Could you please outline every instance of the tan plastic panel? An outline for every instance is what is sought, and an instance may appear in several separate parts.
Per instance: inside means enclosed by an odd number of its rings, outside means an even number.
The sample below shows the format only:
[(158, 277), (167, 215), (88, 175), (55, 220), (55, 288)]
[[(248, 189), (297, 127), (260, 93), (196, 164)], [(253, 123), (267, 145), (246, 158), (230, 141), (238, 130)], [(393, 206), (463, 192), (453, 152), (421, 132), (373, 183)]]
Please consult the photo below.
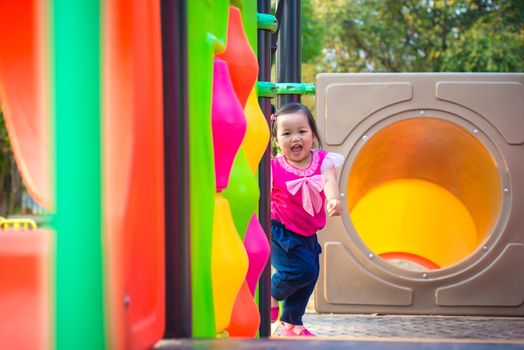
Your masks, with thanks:
[(333, 242), (325, 244), (324, 257), (325, 262), (324, 266), (333, 266), (334, 264), (343, 263), (346, 268), (342, 275), (335, 270), (329, 270), (325, 271), (325, 298), (329, 303), (340, 304), (386, 305), (398, 305), (407, 306), (412, 304), (412, 290), (409, 288), (398, 286), (378, 278), (359, 266), (347, 251), (342, 244)]
[[(315, 306), (318, 312), (475, 315), (524, 316), (524, 281), (521, 270), (524, 265), (524, 172), (524, 73), (467, 73), (403, 73), (399, 74), (321, 74), (317, 76), (317, 122), (326, 150), (344, 154), (345, 162), (339, 172), (339, 187), (342, 193), (349, 192), (343, 198), (343, 216), (329, 219), (325, 229), (318, 234), (324, 249), (319, 280), (315, 294)], [(415, 269), (380, 258), (356, 229), (351, 216), (352, 207), (359, 199), (387, 182), (399, 180), (427, 181), (439, 186), (464, 206), (471, 217), (477, 231), (476, 246), (443, 268), (425, 266)], [(462, 232), (458, 231), (455, 237), (447, 235), (448, 241), (440, 241), (437, 249), (452, 250), (457, 238), (460, 242)], [(409, 246), (412, 236), (396, 237), (401, 245)], [(421, 231), (420, 235), (439, 233), (439, 227), (432, 226), (428, 232)], [(369, 220), (384, 220), (379, 216), (369, 215)], [(396, 196), (388, 196), (383, 200), (394, 201)], [(432, 203), (427, 198), (424, 207)]]
[(469, 279), (465, 280), (453, 285), (439, 288), (436, 291), (436, 304), (444, 306), (496, 306), (515, 307), (524, 304), (524, 280), (515, 267), (524, 267), (524, 245), (520, 244), (510, 244), (506, 248), (494, 262), (483, 271)]
[(478, 82), (474, 83), (452, 82), (438, 82), (436, 85), (436, 95), (439, 99), (455, 103), (470, 109), (483, 116), (488, 120), (501, 132), (505, 139), (510, 144), (520, 144), (524, 143), (524, 97), (524, 84), (517, 82)]
[[(367, 84), (334, 84), (329, 86), (326, 90), (326, 116), (330, 119), (326, 126), (326, 135), (325, 139), (328, 144), (338, 145), (343, 142), (348, 133), (352, 131), (357, 124), (368, 115), (380, 109), (393, 104), (408, 100), (412, 98), (412, 86), (408, 83), (395, 83)], [(385, 96), (380, 99), (374, 98), (377, 96)]]

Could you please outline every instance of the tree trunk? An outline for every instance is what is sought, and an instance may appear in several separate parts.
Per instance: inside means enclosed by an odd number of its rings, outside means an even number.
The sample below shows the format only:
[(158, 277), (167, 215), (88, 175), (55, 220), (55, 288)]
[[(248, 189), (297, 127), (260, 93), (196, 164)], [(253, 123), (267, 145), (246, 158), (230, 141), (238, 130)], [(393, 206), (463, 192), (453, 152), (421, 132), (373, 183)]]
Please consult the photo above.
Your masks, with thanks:
[(8, 162), (9, 166), (8, 169), (0, 170), (0, 216), (6, 217), (20, 212), (20, 208), (22, 195), (23, 186), (21, 178), (13, 155), (11, 153), (8, 157)]
[(8, 187), (6, 183), (9, 176), (9, 171), (4, 170), (0, 169), (0, 216), (4, 217), (4, 219), (7, 215), (8, 210), (7, 209), (8, 197), (8, 193), (7, 189), (9, 186)]

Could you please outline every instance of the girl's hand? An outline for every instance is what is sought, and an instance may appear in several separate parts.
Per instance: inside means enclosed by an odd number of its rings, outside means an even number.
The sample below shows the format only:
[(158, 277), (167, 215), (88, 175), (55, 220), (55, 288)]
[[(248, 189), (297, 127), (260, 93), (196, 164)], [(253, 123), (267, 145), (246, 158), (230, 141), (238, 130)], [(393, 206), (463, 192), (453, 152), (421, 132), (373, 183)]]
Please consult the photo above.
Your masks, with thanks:
[(342, 204), (340, 200), (336, 198), (335, 198), (328, 201), (326, 206), (328, 214), (331, 217), (336, 216), (340, 216), (342, 211)]

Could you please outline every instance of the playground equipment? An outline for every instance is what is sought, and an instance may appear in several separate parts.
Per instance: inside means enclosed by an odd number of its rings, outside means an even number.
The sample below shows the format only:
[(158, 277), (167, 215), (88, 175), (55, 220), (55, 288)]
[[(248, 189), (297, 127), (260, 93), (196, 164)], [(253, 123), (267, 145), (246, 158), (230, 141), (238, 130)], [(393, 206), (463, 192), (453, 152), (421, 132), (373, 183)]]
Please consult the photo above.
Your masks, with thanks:
[(6, 347), (15, 346), (20, 349), (50, 349), (53, 342), (53, 322), (51, 273), (53, 256), (54, 239), (51, 231), (42, 229), (31, 230), (9, 231), (0, 230), (0, 265), (2, 269), (0, 281), (0, 319), (5, 321), (0, 328), (0, 338)]
[[(269, 83), (269, 67), (260, 67), (264, 82), (255, 85), (258, 67), (254, 59), (257, 19), (266, 31), (275, 30), (275, 18), (258, 14), (255, 1), (202, 0), (149, 2), (145, 0), (77, 1), (54, 0), (47, 8), (41, 1), (0, 2), (0, 97), (18, 165), (31, 195), (53, 215), (50, 229), (0, 230), (0, 321), (13, 327), (0, 327), (0, 338), (17, 348), (149, 349), (162, 338), (182, 337), (255, 336), (259, 323), (261, 336), (269, 336), (269, 307), (267, 211), (256, 212), (259, 198), (266, 204), (269, 179), (267, 159), (261, 163), (262, 192), (257, 187), (257, 167), (267, 148), (269, 132), (256, 96), (282, 96), (281, 103), (315, 91), (313, 86), (300, 83), (298, 32), (288, 27), (281, 36), (295, 44), (292, 60), (281, 65), (295, 68), (291, 77), (280, 71), (278, 84)], [(522, 75), (383, 75), (319, 76), (318, 118), (328, 148), (349, 155), (340, 177), (347, 204), (343, 218), (331, 220), (320, 236), (325, 246), (316, 308), (322, 312), (391, 312), (522, 315), (523, 282), (514, 266), (523, 266), (522, 220), (516, 215), (524, 196), (517, 180), (522, 177)], [(376, 220), (377, 202), (390, 214), (389, 220)], [(236, 120), (220, 125), (233, 107)], [(261, 313), (255, 302), (259, 276), (266, 278), (258, 287)], [(269, 12), (269, 1), (259, 1), (259, 6)], [(264, 114), (269, 115), (269, 99), (264, 99)], [(384, 222), (392, 235), (384, 234)], [(420, 239), (421, 228), (428, 239)]]
[[(0, 30), (3, 34), (0, 43), (0, 95), (7, 128), (11, 136), (11, 145), (18, 162), (18, 167), (28, 190), (32, 197), (47, 208), (53, 207), (53, 184), (50, 175), (50, 151), (49, 122), (48, 124), (50, 97), (47, 90), (42, 89), (44, 82), (49, 78), (46, 66), (47, 57), (49, 53), (46, 46), (41, 44), (45, 37), (47, 22), (42, 12), (44, 4), (37, 1), (21, 1), (16, 3), (2, 2), (0, 8), (2, 14), (18, 14), (15, 16), (3, 15), (0, 26)], [(6, 35), (14, 29), (18, 28), (15, 35)], [(10, 118), (12, 114), (17, 114), (17, 118)]]
[(524, 169), (522, 150), (524, 143), (524, 74), (321, 74), (317, 81), (317, 108), (319, 125), (327, 149), (346, 155), (346, 161), (340, 173), (340, 186), (345, 195), (344, 215), (339, 219), (331, 220), (319, 236), (324, 246), (320, 278), (315, 298), (317, 310), (321, 312), (505, 315), (524, 315), (524, 282), (520, 276), (519, 268), (524, 262), (524, 221), (519, 213), (524, 203), (524, 189), (520, 184)]
[[(255, 336), (259, 327), (258, 309), (254, 299), (256, 283), (269, 256), (269, 246), (260, 225), (250, 223), (257, 218), (258, 191), (256, 177), (257, 165), (268, 143), (267, 123), (256, 101), (257, 64), (252, 47), (256, 46), (256, 1), (241, 2), (242, 12), (227, 1), (193, 1), (187, 4), (151, 3), (143, 0), (98, 2), (80, 1), (74, 3), (54, 2), (48, 8), (36, 1), (27, 0), (14, 4), (2, 3), (3, 27), (1, 42), (0, 96), (15, 154), (30, 194), (52, 214), (51, 229), (2, 234), (2, 262), (13, 267), (12, 274), (31, 265), (31, 273), (17, 279), (6, 278), (0, 288), (1, 300), (23, 311), (17, 319), (27, 323), (6, 338), (13, 347), (48, 348), (150, 348), (167, 333), (181, 336), (214, 337), (227, 328), (230, 335)], [(190, 223), (180, 231), (167, 226), (176, 209), (171, 182), (178, 173), (191, 174), (187, 216), (179, 220)], [(170, 281), (184, 281), (184, 267), (173, 270), (171, 257), (182, 251), (172, 243), (184, 235), (192, 250), (181, 265), (193, 267), (188, 294), (177, 293)], [(187, 90), (172, 88), (172, 65), (177, 65), (176, 74), (186, 75)], [(227, 126), (216, 122), (216, 116), (231, 117), (226, 111), (235, 102), (238, 118)], [(172, 155), (189, 148), (188, 157), (173, 174)], [(15, 293), (34, 279), (38, 281), (25, 299)], [(17, 19), (28, 25), (14, 35), (8, 19)], [(171, 40), (186, 33), (186, 18), (190, 39), (173, 48)], [(173, 133), (191, 135), (185, 142), (172, 147)], [(230, 72), (236, 72), (228, 94), (218, 86), (231, 80)], [(218, 159), (221, 181), (215, 181), (214, 159)], [(24, 303), (35, 306), (34, 317), (28, 317)], [(25, 335), (29, 330), (37, 335), (29, 347)], [(229, 132), (240, 126), (234, 146)], [(250, 310), (248, 320), (232, 308)], [(172, 128), (174, 120), (186, 119), (189, 123)], [(219, 137), (225, 142), (222, 148), (212, 149)], [(213, 69), (214, 59), (227, 69)], [(185, 321), (171, 321), (178, 311)], [(245, 239), (246, 235), (257, 242), (256, 248)], [(171, 311), (166, 331), (166, 306)], [(174, 107), (186, 106), (177, 117)], [(185, 193), (184, 184), (178, 183), (178, 193)], [(19, 260), (16, 251), (29, 255)], [(219, 161), (229, 152), (228, 163)], [(255, 259), (248, 271), (248, 259)], [(229, 276), (235, 276), (236, 283), (230, 283)], [(227, 288), (226, 299), (219, 294)], [(4, 322), (10, 315), (0, 314)], [(179, 20), (173, 25), (173, 13)]]

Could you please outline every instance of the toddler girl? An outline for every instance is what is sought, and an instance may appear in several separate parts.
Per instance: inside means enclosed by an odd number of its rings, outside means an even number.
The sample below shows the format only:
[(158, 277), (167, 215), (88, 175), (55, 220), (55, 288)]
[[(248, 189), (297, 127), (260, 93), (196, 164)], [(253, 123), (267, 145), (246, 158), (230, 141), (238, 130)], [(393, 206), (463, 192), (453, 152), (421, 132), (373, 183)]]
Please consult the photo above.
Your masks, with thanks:
[(284, 300), (283, 311), (280, 318), (282, 323), (281, 334), (288, 336), (314, 336), (303, 326), (302, 317), (317, 280), (319, 272), (319, 256), (321, 249), (317, 239), (317, 232), (326, 225), (326, 210), (329, 216), (340, 215), (342, 209), (336, 175), (335, 167), (340, 166), (343, 160), (341, 155), (312, 148), (314, 144), (321, 145), (316, 125), (311, 113), (307, 107), (298, 103), (289, 103), (280, 108), (272, 117), (271, 129), (272, 137), (282, 153), (271, 160), (272, 181), (271, 204), (272, 234), (271, 247), (272, 251), (271, 262), (276, 271), (271, 279), (271, 321), (277, 321), (279, 309), (278, 301)]

